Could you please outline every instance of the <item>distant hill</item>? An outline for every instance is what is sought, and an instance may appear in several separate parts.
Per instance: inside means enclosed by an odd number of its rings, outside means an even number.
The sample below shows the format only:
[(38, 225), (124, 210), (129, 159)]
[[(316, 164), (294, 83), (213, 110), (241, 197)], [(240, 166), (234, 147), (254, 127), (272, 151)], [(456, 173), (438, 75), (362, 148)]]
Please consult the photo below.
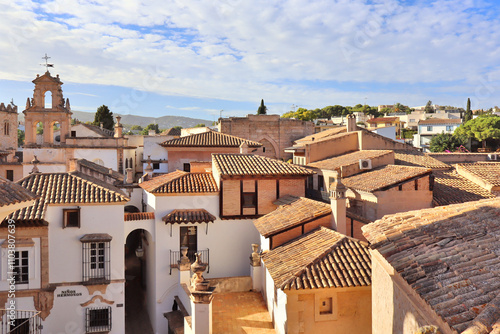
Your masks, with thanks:
[[(144, 127), (149, 124), (154, 123), (158, 124), (160, 129), (167, 129), (176, 126), (180, 126), (184, 128), (194, 127), (198, 124), (204, 124), (207, 126), (212, 126), (212, 121), (208, 120), (191, 118), (187, 117), (179, 116), (165, 116), (154, 118), (156, 117), (149, 117), (133, 115), (120, 115), (122, 118), (121, 123), (125, 125), (137, 125)], [(72, 110), (73, 115), (72, 116), (73, 119), (77, 119), (81, 122), (93, 122), (95, 113), (91, 112), (85, 112)], [(24, 119), (24, 114), (20, 113), (19, 114), (20, 121), (23, 117)], [(112, 113), (115, 116), (120, 114)]]

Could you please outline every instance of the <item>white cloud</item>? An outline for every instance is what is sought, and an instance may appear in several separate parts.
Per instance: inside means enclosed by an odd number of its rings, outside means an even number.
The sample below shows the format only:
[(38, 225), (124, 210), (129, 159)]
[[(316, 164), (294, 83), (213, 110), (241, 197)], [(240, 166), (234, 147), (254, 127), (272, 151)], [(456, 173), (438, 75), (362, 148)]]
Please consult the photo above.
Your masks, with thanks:
[[(422, 104), (430, 94), (421, 83), (440, 85), (436, 91), (461, 94), (481, 84), (481, 78), (490, 73), (500, 71), (500, 24), (488, 4), (477, 1), (461, 2), (438, 0), (431, 3), (419, 2), (412, 6), (404, 6), (394, 0), (368, 4), (363, 1), (290, 0), (274, 1), (221, 0), (216, 2), (177, 0), (162, 1), (82, 0), (54, 0), (41, 5), (26, 0), (0, 5), (3, 16), (0, 26), (0, 33), (5, 37), (0, 42), (0, 61), (9, 64), (9, 69), (1, 69), (2, 79), (27, 80), (40, 70), (37, 63), (45, 52), (50, 55), (63, 79), (70, 82), (115, 85), (164, 94), (243, 101), (258, 100), (265, 96), (268, 101), (297, 103), (319, 106), (345, 101), (360, 102), (368, 94), (371, 101), (397, 100), (410, 104)], [(399, 83), (418, 86), (422, 91), (378, 93), (376, 83)], [(374, 91), (370, 94), (342, 89), (345, 82), (367, 84)], [(488, 82), (497, 91), (499, 77)], [(311, 86), (302, 80), (317, 83)]]

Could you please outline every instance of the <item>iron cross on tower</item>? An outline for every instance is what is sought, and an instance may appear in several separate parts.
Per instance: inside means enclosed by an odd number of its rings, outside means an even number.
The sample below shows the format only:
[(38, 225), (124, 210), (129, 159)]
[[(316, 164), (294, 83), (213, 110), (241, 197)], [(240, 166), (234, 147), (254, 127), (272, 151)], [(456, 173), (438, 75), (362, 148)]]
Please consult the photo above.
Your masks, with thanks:
[(50, 56), (49, 58), (45, 52), (45, 56), (41, 58), (45, 60), (45, 64), (39, 64), (46, 67), (46, 72), (48, 72), (48, 68), (50, 67), (54, 67), (54, 64), (50, 64), (48, 63), (48, 59), (52, 58)]

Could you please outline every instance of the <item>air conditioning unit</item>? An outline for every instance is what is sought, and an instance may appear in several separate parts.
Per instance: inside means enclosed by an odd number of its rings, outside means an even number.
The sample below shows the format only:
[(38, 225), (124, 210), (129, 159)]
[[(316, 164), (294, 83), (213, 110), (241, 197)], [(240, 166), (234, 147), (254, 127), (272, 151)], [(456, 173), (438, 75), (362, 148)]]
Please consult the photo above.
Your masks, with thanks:
[(493, 161), (499, 160), (498, 158), (498, 154), (488, 154), (488, 160)]
[(359, 168), (362, 170), (368, 170), (372, 169), (372, 166), (371, 159), (360, 159), (359, 162)]

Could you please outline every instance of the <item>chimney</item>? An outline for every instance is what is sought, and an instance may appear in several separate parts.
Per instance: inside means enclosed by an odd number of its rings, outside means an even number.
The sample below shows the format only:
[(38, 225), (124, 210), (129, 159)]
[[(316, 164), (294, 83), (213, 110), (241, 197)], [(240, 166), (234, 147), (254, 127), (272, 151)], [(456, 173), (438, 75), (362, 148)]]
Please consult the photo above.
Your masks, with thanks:
[(240, 154), (248, 154), (250, 153), (250, 149), (247, 143), (245, 142), (241, 142), (243, 143), (239, 146), (240, 150)]
[(330, 186), (330, 195), (332, 214), (332, 228), (338, 232), (346, 235), (347, 231), (346, 220), (346, 193), (347, 189), (341, 181), (340, 170), (337, 170), (337, 176), (335, 181)]
[(356, 119), (355, 115), (351, 114), (347, 116), (347, 132), (352, 132), (357, 131), (356, 120)]
[(148, 136), (155, 136), (156, 135), (156, 131), (154, 130), (149, 130), (148, 132)]
[(145, 167), (145, 172), (148, 173), (149, 178), (151, 179), (152, 177), (153, 172), (153, 168), (151, 163), (152, 163), (150, 156), (151, 155), (148, 155), (147, 164), (146, 169)]
[(121, 118), (120, 116), (116, 116), (116, 120), (114, 136), (115, 138), (119, 138), (123, 137), (123, 127), (121, 123), (120, 122)]
[(131, 168), (126, 168), (126, 180), (125, 180), (127, 184), (132, 184), (133, 182), (133, 169)]
[(33, 165), (33, 166), (32, 170), (30, 174), (36, 173), (40, 173), (40, 172), (37, 166), (40, 162), (37, 158), (37, 157), (35, 154), (34, 157), (31, 162)]
[(71, 158), (73, 159), (69, 159), (69, 166), (68, 170), (69, 172), (73, 171), (77, 171), (77, 159)]

